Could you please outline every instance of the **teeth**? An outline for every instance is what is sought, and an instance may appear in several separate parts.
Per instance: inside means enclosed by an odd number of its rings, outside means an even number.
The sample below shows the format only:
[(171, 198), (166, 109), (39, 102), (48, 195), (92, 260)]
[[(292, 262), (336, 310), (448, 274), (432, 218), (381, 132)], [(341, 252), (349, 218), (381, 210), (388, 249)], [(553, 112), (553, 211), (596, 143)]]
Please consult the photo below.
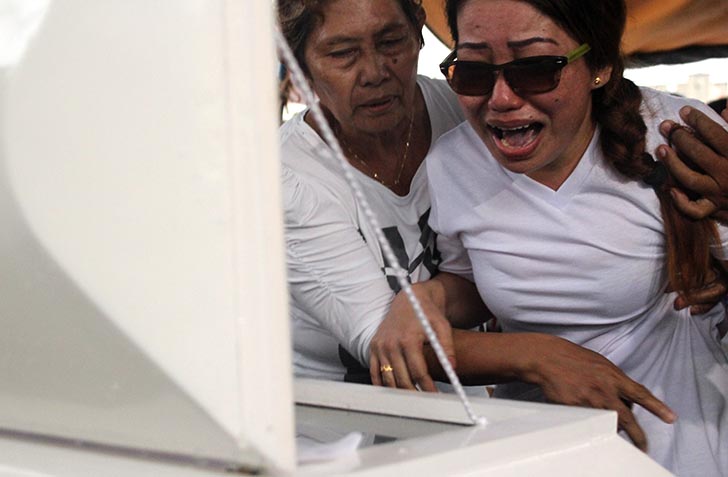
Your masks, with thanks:
[(524, 132), (529, 129), (533, 127), (533, 124), (529, 124), (510, 128), (501, 127), (490, 125), (491, 128), (501, 140), (507, 134), (511, 134), (520, 132)]
[(495, 135), (504, 146), (511, 148), (516, 148), (525, 147), (535, 139), (540, 129), (539, 123), (530, 123), (530, 124), (508, 128), (502, 127), (492, 126)]
[(529, 125), (525, 125), (523, 126), (511, 128), (500, 128), (498, 127), (497, 129), (508, 132), (520, 130), (529, 128), (531, 126)]

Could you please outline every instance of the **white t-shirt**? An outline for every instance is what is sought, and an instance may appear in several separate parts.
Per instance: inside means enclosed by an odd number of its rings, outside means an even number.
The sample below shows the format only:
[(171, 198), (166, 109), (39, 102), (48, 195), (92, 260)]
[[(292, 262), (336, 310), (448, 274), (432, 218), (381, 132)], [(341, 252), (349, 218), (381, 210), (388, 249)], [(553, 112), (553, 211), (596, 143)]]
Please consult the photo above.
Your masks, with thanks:
[[(441, 137), (427, 161), (432, 201), (431, 226), (437, 233), (456, 241), (441, 249), (443, 262), (439, 268), (473, 278), (484, 300), (507, 332), (539, 332), (557, 335), (601, 353), (667, 403), (680, 417), (672, 427), (636, 406), (634, 413), (648, 435), (650, 456), (680, 476), (728, 475), (728, 358), (717, 337), (716, 325), (725, 317), (722, 304), (704, 315), (690, 317), (689, 310), (674, 311), (675, 293), (666, 293), (665, 239), (658, 198), (649, 186), (625, 179), (605, 162), (598, 144), (598, 131), (576, 168), (556, 192), (522, 174), (515, 174), (501, 167), (467, 123)], [(664, 141), (656, 130), (662, 118), (679, 118), (678, 109), (688, 103), (719, 121), (718, 116), (701, 104), (645, 89), (643, 112), (648, 128), (648, 152)], [(507, 384), (496, 387), (496, 396), (540, 400), (540, 390), (525, 385)], [(724, 251), (728, 244), (726, 227), (720, 227)]]
[[(385, 265), (382, 252), (374, 234), (365, 221), (363, 213), (341, 171), (341, 166), (321, 153), (327, 146), (314, 130), (304, 122), (305, 111), (295, 116), (280, 128), (288, 272), (295, 373), (300, 376), (339, 380), (359, 381), (368, 379), (369, 342), (388, 310), (398, 284)], [(378, 182), (355, 170), (356, 176), (403, 268), (409, 271), (411, 282), (429, 279), (439, 262), (434, 236), (428, 225), (430, 204), (425, 167), (421, 166), (413, 178), (409, 194), (400, 197)], [(464, 120), (455, 96), (445, 82), (419, 76), (418, 83), (424, 97), (432, 128), (432, 144), (441, 135)]]

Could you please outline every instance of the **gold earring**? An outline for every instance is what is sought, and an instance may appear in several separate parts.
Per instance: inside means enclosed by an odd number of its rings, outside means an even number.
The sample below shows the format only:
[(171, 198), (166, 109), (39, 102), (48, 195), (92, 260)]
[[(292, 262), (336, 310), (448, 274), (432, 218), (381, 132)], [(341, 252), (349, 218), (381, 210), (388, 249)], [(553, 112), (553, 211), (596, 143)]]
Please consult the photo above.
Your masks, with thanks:
[(602, 80), (601, 79), (601, 78), (597, 76), (594, 80), (594, 85), (596, 86), (600, 85)]

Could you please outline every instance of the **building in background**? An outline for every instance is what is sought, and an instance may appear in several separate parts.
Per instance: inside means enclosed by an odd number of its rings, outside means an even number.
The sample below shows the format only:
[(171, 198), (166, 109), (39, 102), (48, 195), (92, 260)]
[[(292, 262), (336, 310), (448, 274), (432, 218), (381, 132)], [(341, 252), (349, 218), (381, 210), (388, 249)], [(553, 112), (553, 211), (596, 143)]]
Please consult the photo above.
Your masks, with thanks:
[(671, 92), (699, 100), (706, 103), (728, 96), (728, 83), (724, 82), (713, 82), (710, 74), (706, 73), (696, 73), (688, 76), (687, 81), (676, 85), (676, 87), (672, 88), (665, 84), (654, 84), (646, 85), (658, 90)]

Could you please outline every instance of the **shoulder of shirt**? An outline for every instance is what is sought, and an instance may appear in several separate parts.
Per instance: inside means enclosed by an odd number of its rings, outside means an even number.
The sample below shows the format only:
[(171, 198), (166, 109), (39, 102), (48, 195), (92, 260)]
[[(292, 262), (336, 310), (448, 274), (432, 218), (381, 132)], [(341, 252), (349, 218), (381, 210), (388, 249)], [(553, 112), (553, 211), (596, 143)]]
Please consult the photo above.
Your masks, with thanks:
[(708, 106), (699, 100), (682, 96), (672, 93), (661, 91), (646, 87), (640, 87), (643, 99), (642, 113), (645, 119), (662, 120), (669, 119), (678, 122), (683, 122), (679, 115), (679, 110), (685, 106), (690, 106), (699, 110), (707, 114), (710, 118), (721, 122), (721, 118)]
[(296, 147), (296, 143), (299, 138), (306, 133), (305, 130), (307, 126), (304, 120), (305, 115), (309, 110), (308, 108), (295, 114), (280, 126), (278, 131), (279, 141), (281, 148), (290, 147)]
[(445, 80), (435, 79), (427, 76), (421, 75), (417, 75), (417, 84), (426, 91), (435, 91), (444, 93), (450, 96), (454, 96), (454, 94)]
[(472, 152), (474, 148), (479, 148), (482, 143), (480, 139), (475, 133), (467, 122), (463, 122), (451, 130), (442, 135), (436, 142), (428, 154), (426, 164), (429, 182), (434, 182), (438, 178), (451, 175), (455, 169), (461, 170), (456, 164), (461, 165), (468, 162), (467, 157), (471, 157)]
[(299, 193), (316, 194), (323, 194), (331, 197), (331, 199), (349, 203), (353, 196), (350, 188), (336, 159), (324, 153), (330, 150), (310, 126), (303, 121), (306, 110), (295, 115), (279, 128), (279, 135), (281, 166), (284, 194), (296, 189)]
[(466, 121), (461, 123), (449, 131), (445, 133), (437, 140), (430, 153), (430, 154), (438, 156), (445, 152), (450, 151), (455, 147), (462, 145), (465, 141), (469, 143), (474, 138), (480, 140), (476, 135), (469, 123)]
[(330, 167), (334, 159), (325, 154), (331, 150), (312, 128), (303, 120), (308, 109), (296, 114), (279, 128), (279, 136), (280, 158), (282, 166), (301, 173), (312, 172), (316, 174), (323, 170), (337, 169)]
[(455, 109), (459, 116), (462, 116), (462, 114), (457, 97), (445, 80), (434, 79), (423, 75), (417, 75), (417, 83), (420, 87), (426, 99), (426, 103), (435, 103), (436, 108), (446, 105)]
[(439, 80), (423, 76), (417, 76), (417, 83), (421, 90), (426, 102), (431, 122), (438, 131), (433, 131), (436, 137), (445, 131), (450, 129), (464, 120), (464, 116), (456, 95), (449, 86), (445, 80)]

